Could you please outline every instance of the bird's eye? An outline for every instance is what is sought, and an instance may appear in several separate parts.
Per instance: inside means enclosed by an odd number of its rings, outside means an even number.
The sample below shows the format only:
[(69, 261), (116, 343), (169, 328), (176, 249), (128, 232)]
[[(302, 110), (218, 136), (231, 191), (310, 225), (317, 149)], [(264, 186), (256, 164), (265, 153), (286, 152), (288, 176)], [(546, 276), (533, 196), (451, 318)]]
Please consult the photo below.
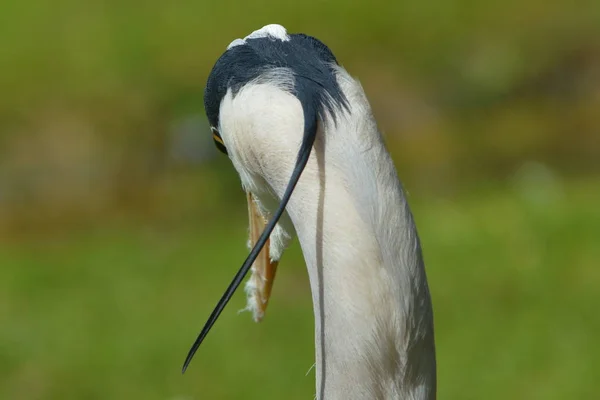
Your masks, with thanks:
[(221, 136), (218, 131), (215, 127), (211, 127), (212, 135), (213, 135), (213, 139), (218, 150), (225, 154), (229, 154), (228, 153)]

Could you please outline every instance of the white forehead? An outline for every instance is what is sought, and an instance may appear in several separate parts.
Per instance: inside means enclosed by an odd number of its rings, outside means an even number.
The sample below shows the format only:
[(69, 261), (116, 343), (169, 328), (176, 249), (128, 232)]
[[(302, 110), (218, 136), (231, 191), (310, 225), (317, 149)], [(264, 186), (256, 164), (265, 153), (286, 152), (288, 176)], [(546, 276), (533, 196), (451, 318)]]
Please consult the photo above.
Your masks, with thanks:
[(276, 24), (271, 24), (265, 26), (258, 30), (256, 30), (246, 37), (245, 39), (252, 39), (266, 37), (272, 37), (279, 40), (286, 41), (290, 40), (286, 30), (283, 26)]
[(247, 36), (243, 39), (236, 39), (230, 43), (227, 48), (228, 50), (233, 47), (245, 44), (247, 39), (253, 39), (269, 37), (283, 41), (289, 41), (290, 39), (286, 29), (282, 26), (277, 24), (269, 24), (253, 32)]

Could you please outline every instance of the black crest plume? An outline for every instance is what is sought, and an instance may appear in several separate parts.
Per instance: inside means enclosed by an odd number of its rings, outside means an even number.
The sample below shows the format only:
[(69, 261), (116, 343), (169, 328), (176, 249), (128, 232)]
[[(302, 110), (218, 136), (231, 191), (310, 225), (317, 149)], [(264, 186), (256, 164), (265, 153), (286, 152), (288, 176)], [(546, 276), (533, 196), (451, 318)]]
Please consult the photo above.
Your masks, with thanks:
[(220, 57), (209, 75), (204, 95), (205, 109), (209, 122), (218, 135), (220, 103), (229, 89), (234, 97), (244, 85), (248, 84), (275, 68), (283, 68), (290, 74), (294, 83), (292, 93), (301, 102), (304, 116), (304, 128), (303, 137), (294, 168), (278, 207), (246, 259), (217, 304), (190, 350), (183, 365), (182, 372), (186, 370), (194, 355), (221, 313), (247, 274), (283, 213), (288, 202), (308, 161), (316, 137), (319, 120), (324, 121), (328, 113), (335, 123), (336, 112), (349, 109), (348, 102), (337, 82), (335, 69), (337, 60), (327, 46), (315, 38), (302, 34), (293, 34), (285, 41), (271, 37), (246, 39), (245, 43), (231, 48)]

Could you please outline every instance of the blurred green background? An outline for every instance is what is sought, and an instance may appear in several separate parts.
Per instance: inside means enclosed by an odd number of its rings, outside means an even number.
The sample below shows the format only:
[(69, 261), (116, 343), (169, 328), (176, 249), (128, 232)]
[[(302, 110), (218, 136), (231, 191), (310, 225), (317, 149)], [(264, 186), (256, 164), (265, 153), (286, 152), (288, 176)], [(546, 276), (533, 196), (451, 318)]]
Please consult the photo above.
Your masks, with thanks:
[(183, 377), (179, 371), (190, 344), (247, 253), (245, 199), (230, 161), (215, 150), (204, 116), (202, 93), (209, 70), (230, 41), (272, 22), (318, 37), (330, 46), (342, 64), (362, 82), (408, 192), (423, 243), (435, 310), (440, 399), (595, 399), (600, 368), (600, 128), (600, 4), (597, 0), (381, 1), (358, 2), (330, 1), (131, 1), (3, 0), (0, 6), (0, 399), (313, 399), (314, 391), (312, 310), (306, 273), (297, 242), (284, 254), (266, 321), (255, 325), (248, 314), (236, 314), (244, 305), (243, 293), (236, 295)]

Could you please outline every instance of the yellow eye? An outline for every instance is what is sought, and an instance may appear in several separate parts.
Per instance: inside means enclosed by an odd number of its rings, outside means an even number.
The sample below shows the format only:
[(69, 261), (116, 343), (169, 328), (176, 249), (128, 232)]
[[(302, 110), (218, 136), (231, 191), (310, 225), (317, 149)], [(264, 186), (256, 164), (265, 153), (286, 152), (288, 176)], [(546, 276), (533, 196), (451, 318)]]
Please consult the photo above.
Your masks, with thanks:
[(216, 134), (213, 133), (213, 137), (214, 141), (224, 146), (224, 144), (221, 138), (221, 137)]
[(213, 139), (218, 150), (225, 154), (228, 154), (227, 150), (221, 137), (217, 129), (211, 126), (211, 130), (213, 135)]

